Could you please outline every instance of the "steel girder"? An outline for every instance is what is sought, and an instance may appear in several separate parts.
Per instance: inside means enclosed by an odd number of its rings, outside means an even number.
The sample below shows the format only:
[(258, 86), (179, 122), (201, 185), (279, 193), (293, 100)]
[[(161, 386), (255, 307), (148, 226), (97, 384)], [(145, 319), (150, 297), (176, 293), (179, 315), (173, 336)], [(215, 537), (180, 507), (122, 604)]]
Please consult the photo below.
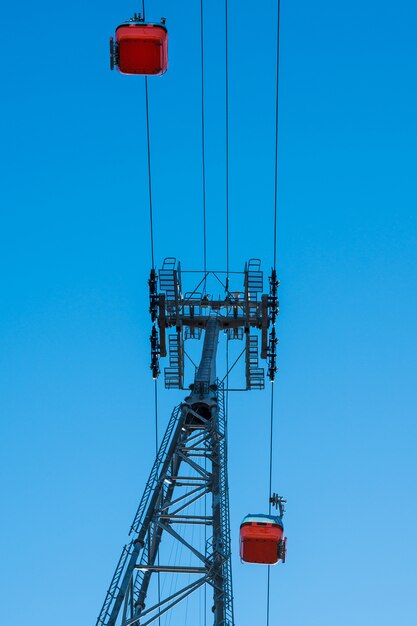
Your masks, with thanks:
[[(147, 626), (168, 612), (203, 586), (211, 586), (213, 594), (213, 626), (234, 626), (227, 468), (227, 443), (223, 388), (215, 379), (215, 361), (219, 329), (218, 321), (214, 318), (207, 327), (201, 363), (191, 394), (172, 414), (139, 506), (130, 529), (131, 540), (123, 549), (101, 611), (95, 626)], [(148, 606), (150, 584), (154, 576), (165, 575), (182, 577), (185, 573), (189, 578), (172, 593), (160, 588), (157, 596), (153, 594)], [(188, 554), (186, 563), (164, 563), (161, 547), (162, 538), (168, 539)], [(205, 527), (209, 533), (203, 550), (191, 539), (195, 536), (180, 530), (189, 527)], [(195, 503), (211, 496), (210, 514), (194, 514)]]

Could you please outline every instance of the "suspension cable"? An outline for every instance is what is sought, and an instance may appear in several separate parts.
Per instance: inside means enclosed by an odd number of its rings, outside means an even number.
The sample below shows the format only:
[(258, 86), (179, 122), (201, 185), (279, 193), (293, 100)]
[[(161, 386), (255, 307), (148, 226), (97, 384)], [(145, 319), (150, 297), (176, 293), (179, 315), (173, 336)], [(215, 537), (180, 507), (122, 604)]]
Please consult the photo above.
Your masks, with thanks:
[[(269, 456), (269, 515), (271, 515), (272, 509), (271, 497), (272, 493), (273, 461), (273, 438), (274, 416), (274, 391), (275, 387), (274, 383), (271, 383), (270, 415), (270, 430), (269, 439), (270, 439)], [(266, 626), (269, 626), (270, 608), (270, 565), (268, 565), (267, 574), (267, 597), (266, 622)]]
[[(159, 444), (158, 421), (158, 383), (156, 378), (154, 381), (154, 394), (155, 416), (155, 455), (157, 459), (159, 448)], [(157, 575), (158, 604), (161, 602), (161, 588), (160, 573), (158, 570)], [(159, 550), (158, 548), (157, 559), (157, 564), (159, 568), (160, 563)], [(161, 618), (159, 615), (158, 620), (159, 626), (161, 626)]]
[[(272, 494), (272, 488), (273, 466), (273, 440), (274, 418), (274, 391), (275, 387), (274, 383), (271, 383), (271, 388), (270, 411), (270, 427), (269, 440), (270, 438), (269, 455), (269, 498)], [(272, 503), (269, 499), (269, 514), (271, 514), (272, 508)]]
[(274, 269), (276, 269), (277, 249), (277, 215), (278, 193), (278, 129), (279, 97), (279, 82), (280, 48), (280, 15), (281, 13), (280, 8), (281, 2), (278, 0), (277, 13), (277, 37), (276, 60), (276, 91), (275, 114), (275, 164), (274, 187), (274, 234), (273, 232), (274, 242), (273, 246), (274, 254)]
[[(279, 112), (279, 76), (280, 54), (280, 33), (281, 1), (277, 0), (277, 33), (276, 56), (276, 90), (275, 113), (275, 160), (274, 183), (274, 219), (273, 242), (273, 267), (276, 271), (277, 253), (277, 219), (278, 197), (278, 142), (279, 134), (278, 130)], [(274, 411), (274, 384), (272, 381), (271, 386), (270, 415), (270, 436), (269, 463), (269, 491), (268, 495), (269, 501), (269, 514), (271, 514), (272, 506), (270, 498), (272, 494), (273, 460), (273, 445)], [(267, 577), (266, 620), (266, 626), (269, 626), (270, 620), (270, 567), (268, 564)]]
[[(270, 422), (269, 445), (269, 490), (268, 494), (269, 504), (269, 515), (271, 515), (272, 509), (271, 497), (272, 493), (273, 464), (273, 446), (274, 412), (274, 393), (275, 387), (274, 382), (271, 382), (270, 414)], [(270, 608), (270, 565), (268, 565), (267, 574), (267, 583), (266, 616), (266, 626), (269, 626)]]
[(155, 440), (156, 456), (158, 455), (159, 447), (158, 421), (158, 392), (157, 379), (155, 379), (154, 382), (154, 394), (155, 416)]
[[(274, 254), (274, 271), (276, 268), (277, 246), (277, 223), (278, 177), (278, 119), (279, 97), (279, 62), (280, 40), (280, 0), (278, 0), (277, 13), (277, 43), (276, 66), (276, 96), (275, 119), (275, 165), (274, 188), (274, 232), (273, 236), (274, 240), (273, 250)], [(274, 385), (272, 382), (271, 387), (270, 414), (270, 442), (269, 465), (269, 498), (272, 493), (273, 450), (273, 433), (274, 411)], [(271, 502), (269, 502), (269, 513), (271, 513)]]
[(148, 84), (148, 80), (146, 75), (145, 78), (145, 93), (146, 115), (147, 143), (148, 176), (149, 204), (150, 228), (151, 257), (152, 264), (152, 268), (155, 268), (154, 251), (153, 215), (152, 188), (151, 165), (150, 133), (149, 114), (149, 105)]
[[(225, 163), (226, 207), (226, 293), (229, 289), (229, 54), (228, 31), (228, 0), (225, 0)], [(225, 412), (225, 424), (228, 425), (229, 397), (229, 341), (227, 336), (226, 345), (226, 373)]]
[(228, 289), (229, 277), (229, 76), (228, 43), (228, 0), (225, 0), (225, 129), (226, 173), (226, 259), (227, 281), (227, 287)]
[(206, 275), (207, 267), (207, 255), (206, 232), (206, 179), (205, 156), (205, 102), (204, 79), (204, 23), (203, 0), (200, 0), (200, 25), (201, 47), (201, 119), (202, 141), (202, 183), (203, 205), (203, 258), (204, 272)]
[[(148, 80), (147, 76), (145, 76), (145, 98), (146, 120), (147, 146), (148, 185), (149, 201), (150, 236), (151, 254), (151, 258), (152, 268), (155, 269), (154, 244), (153, 217), (152, 183), (151, 166), (151, 148), (150, 133), (149, 110), (149, 103)], [(158, 386), (157, 379), (154, 380), (154, 398), (155, 420), (155, 454), (157, 458), (159, 447), (158, 418)], [(157, 577), (157, 583), (158, 603), (160, 603), (161, 595), (161, 588), (160, 573), (158, 570)], [(145, 0), (142, 0), (142, 20), (145, 21)], [(158, 549), (157, 560), (157, 564), (159, 567), (159, 551)], [(158, 621), (159, 626), (161, 626), (161, 618), (159, 615)]]
[[(149, 113), (149, 104), (148, 81), (147, 75), (145, 77), (145, 98), (146, 120), (147, 144), (147, 158), (148, 180), (149, 206), (150, 226), (151, 261), (153, 270), (155, 268), (154, 253), (154, 244), (153, 221), (153, 212), (152, 189), (151, 162), (150, 132)], [(145, 21), (146, 10), (145, 5), (145, 0), (142, 0), (142, 21)]]
[[(274, 244), (273, 248), (274, 254), (274, 269), (276, 269), (277, 243), (277, 221), (278, 177), (278, 120), (279, 88), (279, 60), (280, 38), (280, 0), (278, 0), (277, 15), (277, 44), (276, 67), (276, 101), (275, 124), (275, 166), (274, 189)], [(269, 466), (269, 498), (272, 493), (273, 450), (273, 435), (274, 413), (274, 385), (272, 382), (271, 387), (270, 412), (270, 435)], [(271, 513), (272, 503), (269, 501), (269, 513)]]

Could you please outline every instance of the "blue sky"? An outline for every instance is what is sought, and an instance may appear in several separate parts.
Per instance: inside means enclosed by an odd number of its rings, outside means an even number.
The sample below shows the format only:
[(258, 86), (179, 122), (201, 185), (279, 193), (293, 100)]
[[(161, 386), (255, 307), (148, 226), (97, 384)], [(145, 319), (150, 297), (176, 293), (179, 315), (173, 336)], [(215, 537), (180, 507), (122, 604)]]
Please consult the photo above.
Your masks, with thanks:
[[(412, 1), (283, 2), (282, 10), (278, 248), (281, 312), (279, 320), (279, 375), (276, 385), (275, 488), (287, 496), (288, 563), (272, 570), (272, 624), (324, 626), (415, 625), (416, 408), (417, 106), (417, 7)], [(48, 1), (20, 6), (22, 18), (6, 6), (1, 127), (3, 176), (0, 248), (3, 299), (0, 311), (0, 441), (2, 512), (0, 524), (2, 611), (4, 623), (18, 623), (28, 618), (44, 626), (91, 625), (95, 620), (154, 456), (153, 386), (148, 367), (147, 278), (150, 266), (143, 80), (108, 71), (108, 35), (138, 7), (126, 2), (55, 4)], [(159, 267), (165, 255), (180, 258), (184, 268), (202, 264), (199, 47), (199, 3), (188, 0), (173, 5), (162, 0), (148, 3), (148, 18), (167, 16), (170, 40), (169, 73), (150, 82), (156, 259)], [(261, 257), (267, 273), (272, 260), (275, 5), (269, 0), (256, 3), (230, 1), (230, 249), (232, 269), (241, 270), (247, 257)], [(230, 398), (229, 446), (236, 624), (243, 626), (265, 623), (265, 571), (238, 563), (238, 523), (246, 513), (266, 509), (269, 391)], [(205, 9), (206, 43), (208, 264), (218, 270), (225, 265), (224, 192), (224, 5), (216, 0)], [(160, 387), (161, 426), (183, 395)]]

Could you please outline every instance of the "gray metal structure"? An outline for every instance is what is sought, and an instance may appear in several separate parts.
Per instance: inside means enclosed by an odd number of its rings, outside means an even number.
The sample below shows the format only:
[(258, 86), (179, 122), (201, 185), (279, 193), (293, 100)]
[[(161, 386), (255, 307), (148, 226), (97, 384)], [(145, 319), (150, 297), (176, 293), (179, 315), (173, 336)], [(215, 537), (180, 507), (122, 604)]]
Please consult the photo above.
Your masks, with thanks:
[[(150, 309), (153, 325), (151, 340), (151, 368), (155, 379), (159, 376), (159, 358), (169, 356), (169, 366), (164, 368), (164, 380), (166, 389), (184, 389), (184, 377), (185, 357), (184, 342), (188, 339), (199, 339), (209, 320), (213, 315), (217, 316), (220, 329), (226, 332), (228, 340), (245, 340), (245, 388), (241, 390), (263, 389), (265, 385), (264, 369), (259, 366), (259, 356), (268, 362), (268, 377), (273, 381), (277, 370), (276, 361), (276, 344), (275, 324), (278, 313), (278, 301), (277, 292), (279, 284), (273, 269), (269, 281), (269, 294), (263, 294), (263, 276), (260, 259), (250, 259), (246, 264), (243, 272), (234, 272), (243, 277), (243, 291), (229, 291), (229, 277), (223, 282), (223, 272), (208, 271), (203, 273), (193, 292), (182, 294), (182, 276), (181, 267), (174, 257), (168, 257), (159, 273), (160, 294), (157, 293), (157, 274), (152, 270), (150, 281)], [(218, 281), (225, 292), (225, 298), (213, 298), (205, 292), (206, 281), (211, 277)], [(261, 346), (259, 350), (259, 334), (255, 331), (260, 331)], [(175, 329), (174, 333), (169, 331)]]
[[(258, 366), (258, 336), (250, 332), (258, 329), (261, 334), (261, 356), (269, 361), (268, 372), (272, 380), (276, 369), (274, 325), (278, 306), (276, 295), (277, 281), (271, 276), (269, 295), (262, 295), (263, 279), (259, 260), (250, 260), (244, 271), (244, 291), (230, 293), (226, 280), (224, 300), (208, 297), (204, 291), (209, 272), (205, 274), (193, 292), (182, 295), (180, 267), (173, 258), (166, 259), (158, 277), (153, 269), (150, 279), (150, 311), (153, 324), (151, 337), (152, 371), (155, 378), (159, 373), (159, 357), (169, 355), (169, 367), (165, 368), (165, 383), (168, 388), (183, 388), (185, 351), (184, 340), (193, 338), (199, 339), (204, 332), (204, 343), (200, 362), (195, 372), (194, 381), (185, 400), (173, 411), (129, 533), (129, 541), (124, 547), (95, 626), (146, 626), (158, 620), (203, 587), (212, 589), (213, 626), (234, 626), (227, 465), (227, 428), (223, 382), (216, 377), (216, 356), (220, 330), (224, 331), (228, 340), (245, 338), (246, 343), (241, 355), (245, 355), (246, 389), (262, 389), (264, 385), (263, 369)], [(172, 563), (164, 562), (167, 552), (160, 549), (165, 537), (187, 554), (187, 558)], [(173, 591), (160, 584), (161, 576), (174, 576), (186, 581)], [(204, 550), (193, 541), (194, 535), (180, 530), (188, 527), (204, 529)], [(194, 512), (198, 501), (205, 501), (204, 511)], [(150, 584), (157, 577), (157, 592), (150, 593)], [(218, 273), (209, 273), (222, 283)], [(171, 328), (176, 329), (170, 336), (167, 331)], [(156, 292), (159, 278), (160, 293)]]

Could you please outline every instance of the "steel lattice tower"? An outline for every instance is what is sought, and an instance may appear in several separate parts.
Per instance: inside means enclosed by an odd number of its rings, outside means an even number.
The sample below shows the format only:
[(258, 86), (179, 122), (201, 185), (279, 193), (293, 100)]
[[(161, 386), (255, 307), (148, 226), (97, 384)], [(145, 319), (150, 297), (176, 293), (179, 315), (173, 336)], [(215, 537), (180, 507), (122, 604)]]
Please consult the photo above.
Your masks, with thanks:
[[(227, 427), (223, 384), (216, 376), (216, 357), (220, 331), (224, 331), (228, 340), (244, 340), (246, 389), (262, 389), (264, 385), (264, 369), (259, 367), (258, 329), (261, 335), (260, 357), (268, 360), (268, 376), (273, 381), (276, 369), (276, 349), (275, 322), (278, 311), (277, 282), (274, 271), (269, 280), (269, 294), (263, 294), (263, 276), (258, 259), (252, 259), (246, 264), (244, 272), (244, 291), (230, 293), (226, 280), (224, 298), (217, 300), (198, 290), (211, 274), (221, 282), (221, 278), (213, 272), (206, 272), (194, 291), (182, 295), (180, 267), (173, 258), (167, 258), (158, 276), (152, 269), (150, 279), (150, 311), (153, 324), (151, 338), (151, 368), (155, 379), (159, 373), (159, 357), (169, 356), (169, 367), (165, 368), (165, 387), (184, 389), (184, 343), (187, 339), (204, 337), (201, 359), (188, 394), (180, 405), (174, 409), (161, 443), (141, 500), (130, 529), (130, 540), (124, 547), (95, 626), (147, 626), (174, 609), (179, 603), (204, 586), (212, 588), (213, 626), (234, 626), (227, 465)], [(187, 562), (165, 563), (166, 554), (161, 547), (165, 537), (187, 554)], [(187, 581), (173, 591), (160, 586), (159, 576), (168, 575), (184, 579), (184, 573)], [(205, 528), (205, 545), (203, 551), (193, 540), (195, 535), (178, 531), (179, 528)], [(196, 515), (193, 506), (203, 498), (211, 504)], [(158, 576), (158, 593), (150, 593), (150, 585)]]

